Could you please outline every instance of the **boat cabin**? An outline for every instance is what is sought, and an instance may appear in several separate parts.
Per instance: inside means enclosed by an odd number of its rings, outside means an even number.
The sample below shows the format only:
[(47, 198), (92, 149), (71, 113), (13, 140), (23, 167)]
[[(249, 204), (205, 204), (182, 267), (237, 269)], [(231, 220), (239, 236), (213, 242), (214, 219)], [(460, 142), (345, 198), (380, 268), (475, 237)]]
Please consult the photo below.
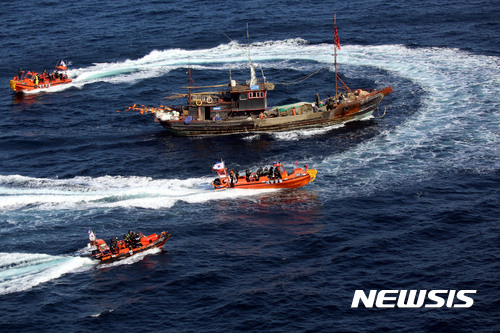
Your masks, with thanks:
[(189, 95), (187, 106), (183, 108), (183, 117), (190, 116), (198, 120), (222, 120), (231, 117), (248, 117), (252, 115), (257, 115), (261, 112), (266, 110), (267, 106), (267, 90), (271, 90), (275, 88), (272, 83), (264, 82), (253, 84), (246, 83), (242, 84), (237, 83), (235, 80), (231, 80), (228, 90), (217, 92), (197, 92)]

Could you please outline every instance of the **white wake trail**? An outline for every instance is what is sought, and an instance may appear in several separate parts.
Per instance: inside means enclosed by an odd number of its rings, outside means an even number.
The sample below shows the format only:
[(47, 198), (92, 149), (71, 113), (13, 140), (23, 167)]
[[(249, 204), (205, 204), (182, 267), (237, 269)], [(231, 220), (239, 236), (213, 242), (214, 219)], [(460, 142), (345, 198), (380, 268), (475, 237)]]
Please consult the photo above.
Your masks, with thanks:
[(24, 291), (58, 278), (68, 273), (82, 271), (94, 266), (93, 262), (90, 258), (86, 258), (69, 256), (54, 256), (45, 254), (33, 253), (0, 253), (0, 295)]
[(224, 200), (232, 198), (253, 196), (263, 193), (271, 192), (274, 190), (245, 190), (215, 191), (210, 182), (214, 177), (205, 177), (182, 179), (154, 179), (147, 177), (135, 177), (107, 176), (94, 178), (90, 177), (77, 177), (70, 179), (43, 179), (20, 176), (0, 176), (0, 195), (2, 199), (0, 203), (0, 211), (5, 211), (19, 209), (33, 209), (42, 210), (65, 209), (73, 210), (95, 208), (101, 208), (128, 207), (154, 209), (163, 209), (170, 208), (178, 202), (199, 203), (214, 200)]

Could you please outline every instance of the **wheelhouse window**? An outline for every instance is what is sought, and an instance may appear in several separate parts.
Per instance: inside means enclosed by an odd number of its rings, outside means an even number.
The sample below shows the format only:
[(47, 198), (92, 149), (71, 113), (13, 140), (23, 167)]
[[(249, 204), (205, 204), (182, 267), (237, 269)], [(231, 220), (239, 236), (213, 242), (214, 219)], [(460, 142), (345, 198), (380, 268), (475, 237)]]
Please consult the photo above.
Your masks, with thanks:
[(265, 98), (266, 94), (265, 92), (261, 91), (257, 92), (249, 92), (248, 94), (248, 98), (250, 99)]

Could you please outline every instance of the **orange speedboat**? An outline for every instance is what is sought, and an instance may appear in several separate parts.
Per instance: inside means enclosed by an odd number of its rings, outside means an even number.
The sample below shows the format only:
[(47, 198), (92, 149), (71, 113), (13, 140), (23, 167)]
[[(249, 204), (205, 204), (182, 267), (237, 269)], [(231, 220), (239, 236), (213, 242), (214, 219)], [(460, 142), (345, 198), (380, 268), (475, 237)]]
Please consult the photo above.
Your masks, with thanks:
[(135, 255), (135, 254), (154, 248), (162, 247), (167, 240), (171, 238), (171, 234), (165, 231), (159, 235), (153, 234), (146, 236), (141, 233), (136, 233), (129, 231), (125, 236), (123, 240), (118, 240), (115, 236), (111, 241), (109, 247), (103, 239), (96, 239), (93, 231), (89, 230), (89, 240), (88, 247), (91, 257), (98, 259), (102, 262), (111, 262)]
[(281, 163), (274, 163), (272, 167), (264, 169), (260, 168), (254, 173), (250, 172), (247, 168), (245, 176), (240, 176), (238, 172), (231, 170), (228, 172), (223, 161), (214, 165), (213, 170), (218, 173), (218, 177), (211, 183), (217, 191), (225, 188), (256, 189), (279, 188), (296, 188), (304, 186), (314, 180), (317, 173), (317, 169), (309, 169), (307, 165), (302, 168), (298, 167), (298, 162), (296, 162), (296, 166), (293, 172), (289, 174)]
[(69, 78), (67, 72), (67, 66), (65, 62), (61, 60), (52, 73), (48, 74), (45, 70), (42, 74), (36, 72), (30, 71), (26, 71), (19, 70), (18, 75), (13, 78), (10, 82), (10, 86), (13, 91), (20, 92), (31, 91), (69, 83), (73, 80)]

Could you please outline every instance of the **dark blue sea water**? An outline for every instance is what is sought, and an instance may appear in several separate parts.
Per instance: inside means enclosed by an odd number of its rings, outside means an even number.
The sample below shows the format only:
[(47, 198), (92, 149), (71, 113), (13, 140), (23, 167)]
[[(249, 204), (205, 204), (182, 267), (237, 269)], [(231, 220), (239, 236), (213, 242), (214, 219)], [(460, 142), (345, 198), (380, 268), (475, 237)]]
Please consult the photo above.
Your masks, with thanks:
[[(201, 332), (487, 332), (500, 331), (500, 188), (500, 4), (496, 1), (280, 1), (76, 1), (21, 1), (0, 3), (0, 331), (5, 332), (85, 332), (124, 331)], [(318, 74), (296, 85), (278, 85), (269, 95), (270, 106), (330, 95), (333, 89), (333, 14), (336, 10), (341, 47), (338, 60), (340, 74), (352, 88), (394, 88), (385, 116), (340, 127), (275, 134), (198, 138), (172, 137), (148, 115), (118, 111), (136, 103), (156, 106), (187, 83), (188, 66), (197, 85), (228, 83), (230, 66), (234, 79), (248, 79), (246, 44), (251, 42), (250, 55), (270, 82), (293, 82), (320, 69)], [(297, 160), (318, 170), (317, 180), (301, 189), (276, 191), (214, 191), (208, 184), (214, 176), (210, 167), (222, 159), (233, 169), (257, 168), (279, 159), (290, 169)], [(355, 289), (433, 290), (478, 290), (471, 308), (351, 309)], [(168, 229), (173, 235), (163, 248), (113, 264), (99, 265), (84, 255), (88, 228), (106, 240), (134, 229), (148, 234)], [(9, 89), (9, 81), (19, 69), (50, 70), (60, 57), (72, 61), (73, 84), (34, 94), (16, 95)]]

